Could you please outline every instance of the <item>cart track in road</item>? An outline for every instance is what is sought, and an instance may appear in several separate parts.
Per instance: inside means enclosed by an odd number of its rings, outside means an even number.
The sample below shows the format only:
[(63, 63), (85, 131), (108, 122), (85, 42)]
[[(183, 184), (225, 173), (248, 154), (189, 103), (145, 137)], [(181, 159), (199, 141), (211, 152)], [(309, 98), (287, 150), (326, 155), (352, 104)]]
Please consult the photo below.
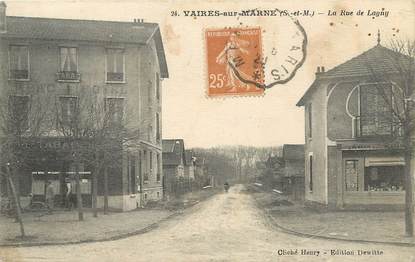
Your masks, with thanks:
[[(19, 248), (1, 248), (0, 253), (0, 261), (162, 261), (305, 261), (397, 261), (401, 262), (410, 261), (415, 261), (415, 249), (407, 247), (395, 247), (382, 245), (360, 244), (297, 237), (275, 230), (264, 216), (264, 213), (255, 206), (254, 201), (250, 195), (242, 192), (244, 186), (238, 185), (230, 188), (229, 193), (219, 194), (187, 210), (181, 215), (164, 222), (157, 228), (148, 233), (114, 241), (63, 246), (25, 247)], [(380, 250), (385, 254), (377, 256), (330, 256), (330, 249), (349, 250)], [(294, 249), (312, 251), (329, 252), (325, 255), (314, 256), (310, 255), (278, 255), (278, 250), (296, 250)]]

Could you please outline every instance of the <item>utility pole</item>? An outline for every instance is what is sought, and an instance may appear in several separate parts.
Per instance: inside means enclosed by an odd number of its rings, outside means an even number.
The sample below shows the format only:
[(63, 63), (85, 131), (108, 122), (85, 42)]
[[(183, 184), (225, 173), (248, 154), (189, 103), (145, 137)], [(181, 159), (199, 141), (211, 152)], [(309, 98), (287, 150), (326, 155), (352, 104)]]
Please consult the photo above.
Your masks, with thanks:
[(21, 212), (20, 205), (18, 201), (17, 193), (15, 189), (13, 181), (11, 176), (10, 167), (10, 163), (7, 163), (7, 179), (9, 183), (12, 194), (14, 204), (16, 211), (17, 219), (20, 225), (21, 237), (22, 238), (26, 237), (25, 236), (24, 226), (23, 224)]
[[(409, 124), (407, 120), (404, 124), (404, 139), (405, 161), (405, 185), (406, 183), (405, 192), (405, 232), (408, 237), (413, 237), (414, 225), (414, 217), (413, 194), (413, 174), (411, 169), (412, 165), (413, 156), (414, 156), (412, 143), (413, 145), (413, 133), (411, 128)], [(410, 119), (411, 110), (410, 109), (411, 103), (415, 102), (413, 99), (408, 98), (404, 100), (405, 104), (404, 107), (405, 109), (406, 119)]]
[(104, 214), (108, 214), (108, 196), (109, 192), (108, 187), (108, 171), (105, 163), (104, 166)]
[(76, 186), (77, 201), (78, 213), (78, 217), (79, 221), (83, 221), (83, 215), (82, 198), (80, 182), (80, 178), (79, 167), (80, 166), (78, 152), (76, 152), (75, 159), (75, 168)]

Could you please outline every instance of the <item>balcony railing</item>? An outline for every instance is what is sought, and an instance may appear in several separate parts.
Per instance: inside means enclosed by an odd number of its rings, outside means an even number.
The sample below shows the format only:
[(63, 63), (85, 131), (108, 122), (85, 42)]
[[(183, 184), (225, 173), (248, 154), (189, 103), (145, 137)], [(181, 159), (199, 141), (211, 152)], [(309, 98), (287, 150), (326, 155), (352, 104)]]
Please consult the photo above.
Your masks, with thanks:
[(27, 80), (29, 77), (29, 71), (27, 70), (10, 70), (10, 79), (19, 80)]
[(57, 80), (60, 81), (64, 81), (79, 82), (80, 80), (81, 74), (75, 71), (61, 71), (56, 74), (57, 76)]
[(124, 80), (124, 73), (111, 72), (107, 72), (107, 82), (123, 82)]
[(394, 124), (390, 123), (386, 126), (380, 127), (374, 127), (373, 124), (371, 130), (368, 125), (365, 125), (365, 122), (362, 122), (362, 118), (360, 116), (356, 116), (354, 119), (353, 126), (354, 130), (353, 131), (353, 136), (354, 138), (381, 137), (397, 137), (402, 136), (402, 132), (401, 128), (397, 125), (392, 125)]

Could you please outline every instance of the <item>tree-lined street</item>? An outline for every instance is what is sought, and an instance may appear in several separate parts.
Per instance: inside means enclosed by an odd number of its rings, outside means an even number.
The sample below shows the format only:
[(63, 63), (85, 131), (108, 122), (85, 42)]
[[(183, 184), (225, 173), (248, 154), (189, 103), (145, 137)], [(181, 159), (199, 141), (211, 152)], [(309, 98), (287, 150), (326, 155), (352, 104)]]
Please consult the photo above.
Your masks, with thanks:
[[(304, 238), (287, 234), (277, 230), (269, 223), (263, 212), (256, 207), (253, 199), (247, 192), (241, 184), (232, 187), (228, 194), (219, 194), (185, 212), (182, 216), (176, 217), (163, 223), (156, 229), (148, 233), (114, 241), (75, 245), (14, 248), (2, 248), (0, 258), (4, 261), (167, 261), (230, 261), (347, 261), (351, 259), (358, 261), (414, 261), (415, 257), (414, 247), (404, 247), (346, 242)], [(356, 255), (359, 250), (375, 250), (383, 253), (382, 255), (368, 256), (330, 255), (331, 249), (339, 252), (353, 251)], [(278, 255), (279, 251), (286, 253), (297, 250), (298, 255)], [(309, 255), (301, 255), (302, 248), (307, 251)]]

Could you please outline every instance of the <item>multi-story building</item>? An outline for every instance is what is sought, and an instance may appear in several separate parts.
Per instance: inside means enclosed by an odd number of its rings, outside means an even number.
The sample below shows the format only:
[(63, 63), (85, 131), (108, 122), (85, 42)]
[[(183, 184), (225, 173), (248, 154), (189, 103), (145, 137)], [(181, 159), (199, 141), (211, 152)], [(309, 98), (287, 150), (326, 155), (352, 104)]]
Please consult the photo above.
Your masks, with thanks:
[[(161, 199), (163, 194), (162, 183), (161, 107), (162, 103), (161, 88), (161, 80), (168, 77), (168, 72), (160, 30), (157, 24), (144, 22), (138, 19), (128, 22), (97, 21), (6, 16), (6, 4), (0, 1), (0, 89), (2, 97), (8, 97), (8, 102), (2, 103), (2, 107), (9, 105), (9, 113), (18, 107), (22, 119), (28, 120), (24, 130), (25, 146), (30, 148), (31, 160), (20, 167), (19, 190), (22, 200), (30, 194), (42, 196), (46, 179), (51, 181), (58, 196), (64, 194), (65, 181), (72, 180), (73, 170), (68, 141), (63, 133), (59, 130), (59, 126), (76, 114), (75, 110), (87, 110), (92, 103), (103, 104), (102, 110), (110, 114), (112, 122), (122, 123), (129, 134), (128, 142), (120, 142), (108, 150), (111, 156), (119, 160), (118, 164), (110, 164), (108, 175), (109, 207), (121, 210), (130, 210), (142, 205), (147, 201)], [(91, 173), (97, 171), (98, 183), (98, 208), (103, 206), (104, 185), (102, 171), (94, 170), (93, 163), (87, 163), (85, 156), (82, 170), (81, 189), (86, 205), (91, 202)], [(25, 134), (43, 127), (42, 132), (30, 136)], [(83, 118), (77, 120), (83, 122), (91, 113), (82, 111)], [(43, 119), (34, 114), (40, 112), (38, 108), (43, 108)], [(86, 138), (86, 145), (93, 143)]]
[(316, 203), (333, 208), (370, 208), (401, 207), (404, 202), (404, 168), (405, 164), (401, 141), (402, 130), (393, 115), (392, 109), (387, 103), (392, 100), (396, 107), (402, 106), (399, 101), (394, 99), (392, 94), (397, 95), (401, 94), (395, 61), (408, 62), (408, 58), (381, 45), (378, 38), (378, 44), (365, 52), (325, 72), (324, 67), (318, 68), (316, 75), (316, 79), (296, 105), (305, 107), (305, 199), (311, 203)]

